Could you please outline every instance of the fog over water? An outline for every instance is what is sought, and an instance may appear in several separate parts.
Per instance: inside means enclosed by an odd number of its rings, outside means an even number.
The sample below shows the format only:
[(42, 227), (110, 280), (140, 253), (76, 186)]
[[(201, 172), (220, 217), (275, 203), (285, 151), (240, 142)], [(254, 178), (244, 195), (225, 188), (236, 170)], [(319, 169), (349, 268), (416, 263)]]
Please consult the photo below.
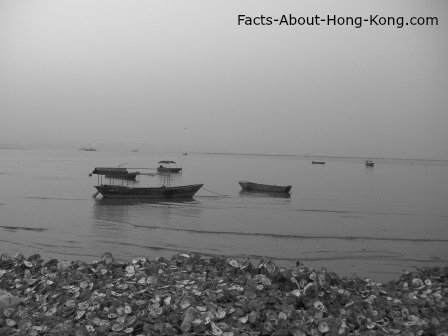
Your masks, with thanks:
[[(448, 159), (448, 39), (448, 3), (444, 1), (377, 1), (368, 3), (356, 1), (322, 1), (314, 3), (291, 1), (187, 1), (45, 0), (33, 2), (5, 0), (0, 2), (0, 147), (12, 144), (68, 146), (129, 146), (162, 151), (264, 153)], [(238, 26), (239, 14), (253, 17), (262, 15), (280, 17), (284, 14), (298, 16), (370, 16), (438, 17), (438, 26), (385, 26), (356, 28), (343, 26)]]

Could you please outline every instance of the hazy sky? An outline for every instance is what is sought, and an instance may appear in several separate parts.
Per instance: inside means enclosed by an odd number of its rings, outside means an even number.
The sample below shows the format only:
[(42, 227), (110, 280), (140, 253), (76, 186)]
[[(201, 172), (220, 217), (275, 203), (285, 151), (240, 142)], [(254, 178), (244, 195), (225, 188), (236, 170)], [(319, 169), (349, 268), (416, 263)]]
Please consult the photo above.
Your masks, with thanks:
[[(403, 156), (448, 159), (448, 1), (358, 1), (343, 1), (187, 0), (179, 1), (155, 0), (42, 0), (38, 1), (0, 0), (0, 143), (71, 143), (87, 144), (114, 143), (145, 144), (158, 148), (186, 151), (215, 151), (263, 153), (386, 156)], [(297, 16), (387, 16), (437, 16), (439, 26), (364, 26), (358, 29), (352, 26), (237, 26), (238, 14), (255, 17), (262, 15), (280, 18), (284, 14)]]

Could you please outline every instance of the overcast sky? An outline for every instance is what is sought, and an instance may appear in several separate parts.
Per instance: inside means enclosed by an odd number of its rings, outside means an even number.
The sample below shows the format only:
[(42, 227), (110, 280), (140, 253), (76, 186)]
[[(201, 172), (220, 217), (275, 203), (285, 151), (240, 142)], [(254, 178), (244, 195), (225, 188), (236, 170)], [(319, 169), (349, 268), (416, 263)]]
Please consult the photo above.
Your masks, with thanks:
[[(349, 155), (448, 158), (448, 4), (447, 0), (433, 1), (281, 1), (185, 0), (181, 1), (123, 0), (42, 0), (38, 1), (0, 0), (0, 143), (69, 143), (89, 144), (112, 143), (147, 144), (153, 147), (183, 151), (219, 151), (247, 153)], [(438, 26), (373, 27), (281, 26), (237, 26), (238, 14), (256, 17), (262, 15), (281, 18), (282, 14), (298, 16), (382, 16), (438, 16)]]

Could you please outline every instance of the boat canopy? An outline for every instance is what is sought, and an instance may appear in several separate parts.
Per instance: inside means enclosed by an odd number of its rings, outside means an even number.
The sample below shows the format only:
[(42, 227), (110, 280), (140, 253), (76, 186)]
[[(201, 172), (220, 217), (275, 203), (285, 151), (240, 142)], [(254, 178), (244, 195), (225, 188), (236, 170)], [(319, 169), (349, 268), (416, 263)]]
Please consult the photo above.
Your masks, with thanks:
[(118, 175), (123, 174), (127, 174), (128, 172), (126, 168), (108, 167), (97, 167), (93, 170), (92, 174), (103, 175), (111, 175), (115, 174)]
[(163, 164), (175, 164), (175, 162), (173, 161), (161, 160), (163, 161), (159, 161), (158, 163)]

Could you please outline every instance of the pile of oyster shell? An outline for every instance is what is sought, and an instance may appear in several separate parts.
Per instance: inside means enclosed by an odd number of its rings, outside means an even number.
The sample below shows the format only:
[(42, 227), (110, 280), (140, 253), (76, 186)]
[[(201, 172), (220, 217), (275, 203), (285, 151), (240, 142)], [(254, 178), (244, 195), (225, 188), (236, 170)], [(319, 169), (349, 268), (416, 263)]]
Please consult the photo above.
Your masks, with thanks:
[(3, 254), (0, 258), (0, 335), (174, 335), (181, 334), (222, 336), (243, 335), (253, 336), (260, 335), (286, 336), (319, 335), (448, 335), (448, 267), (421, 269), (414, 273), (403, 274), (399, 279), (384, 285), (358, 276), (340, 277), (335, 273), (303, 267), (288, 269), (280, 267), (268, 260), (262, 259), (255, 266), (251, 261), (184, 253), (173, 256), (170, 260), (162, 258), (151, 260), (141, 257), (125, 263), (116, 260), (107, 252), (100, 260), (90, 263), (79, 261), (63, 262), (53, 259), (46, 262), (37, 254), (26, 258), (20, 254), (14, 257)]

